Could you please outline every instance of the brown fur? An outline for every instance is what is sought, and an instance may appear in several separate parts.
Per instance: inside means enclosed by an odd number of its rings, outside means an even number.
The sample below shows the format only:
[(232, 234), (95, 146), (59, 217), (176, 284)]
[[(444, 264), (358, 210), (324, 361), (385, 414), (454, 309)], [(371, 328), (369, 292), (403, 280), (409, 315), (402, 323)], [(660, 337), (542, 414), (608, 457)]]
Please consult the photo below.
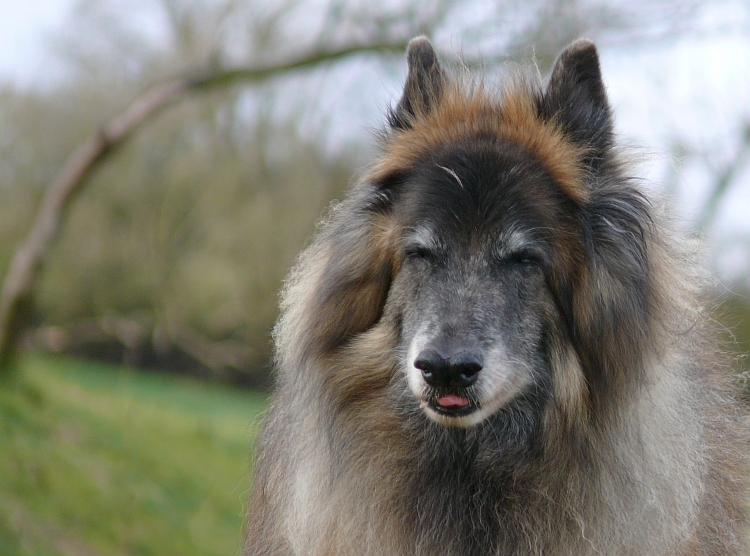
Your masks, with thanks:
[(439, 146), (477, 135), (485, 135), (502, 137), (522, 146), (539, 159), (569, 196), (578, 201), (585, 201), (586, 191), (582, 186), (582, 149), (566, 140), (563, 133), (555, 123), (542, 121), (534, 106), (530, 85), (521, 81), (503, 95), (500, 102), (496, 96), (486, 93), (481, 85), (468, 92), (457, 83), (442, 94), (436, 108), (425, 115), (413, 121), (411, 128), (391, 138), (385, 145), (385, 153), (373, 170), (370, 180), (378, 181), (391, 174), (411, 167), (417, 159)]
[[(525, 79), (494, 96), (480, 87), (462, 87), (444, 75), (426, 39), (417, 39), (409, 51), (410, 74), (379, 161), (333, 212), (310, 247), (301, 256), (284, 291), (281, 318), (276, 330), (278, 384), (260, 438), (253, 494), (250, 501), (245, 553), (252, 556), (327, 555), (652, 555), (696, 556), (747, 554), (747, 423), (726, 363), (713, 345), (714, 335), (700, 300), (705, 280), (695, 263), (695, 249), (671, 231), (659, 208), (645, 203), (626, 177), (620, 157), (611, 151), (607, 106), (593, 44), (580, 40), (562, 54), (545, 93)], [(412, 228), (407, 201), (397, 188), (414, 167), (447, 145), (475, 142), (487, 137), (522, 148), (521, 161), (541, 165), (564, 195), (560, 199), (530, 186), (524, 193), (555, 227), (544, 293), (555, 301), (535, 304), (548, 329), (550, 379), (539, 426), (529, 452), (506, 440), (530, 425), (521, 415), (495, 416), (468, 428), (444, 427), (425, 418), (405, 385), (402, 319), (411, 302), (403, 244)], [(566, 113), (565, 91), (581, 94), (573, 102), (593, 102), (600, 111)], [(583, 136), (579, 119), (585, 116), (598, 133)], [(461, 176), (442, 165), (449, 175), (463, 188)]]

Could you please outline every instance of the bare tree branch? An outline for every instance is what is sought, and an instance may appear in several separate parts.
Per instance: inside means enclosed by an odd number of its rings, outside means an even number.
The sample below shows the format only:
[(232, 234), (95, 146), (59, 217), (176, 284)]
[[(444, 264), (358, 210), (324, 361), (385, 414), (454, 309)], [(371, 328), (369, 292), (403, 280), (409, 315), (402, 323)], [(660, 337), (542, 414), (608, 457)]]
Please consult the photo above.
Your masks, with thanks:
[(405, 50), (406, 41), (385, 42), (355, 45), (329, 50), (320, 50), (291, 61), (254, 67), (214, 68), (188, 74), (158, 84), (141, 95), (121, 114), (107, 122), (70, 156), (62, 169), (47, 189), (29, 234), (13, 256), (0, 293), (0, 373), (7, 371), (15, 357), (19, 342), (32, 310), (34, 289), (50, 248), (61, 226), (66, 210), (93, 171), (110, 155), (120, 148), (134, 132), (166, 108), (180, 101), (189, 94), (227, 87), (236, 83), (258, 82), (275, 76), (340, 60), (354, 55)]

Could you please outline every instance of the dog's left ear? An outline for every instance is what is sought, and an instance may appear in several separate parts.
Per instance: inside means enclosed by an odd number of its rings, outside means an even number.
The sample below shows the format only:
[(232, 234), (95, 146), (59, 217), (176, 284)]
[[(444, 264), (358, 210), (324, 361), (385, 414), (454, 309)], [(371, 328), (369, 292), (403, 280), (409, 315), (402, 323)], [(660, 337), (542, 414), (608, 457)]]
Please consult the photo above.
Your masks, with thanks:
[(438, 103), (443, 91), (445, 83), (445, 77), (434, 50), (429, 40), (424, 35), (411, 40), (407, 48), (408, 73), (403, 94), (398, 104), (389, 114), (389, 125), (395, 129), (406, 129), (410, 127), (413, 119), (425, 116)]
[(542, 101), (541, 111), (545, 119), (557, 123), (568, 137), (575, 143), (587, 149), (587, 160), (592, 170), (597, 171), (600, 163), (612, 146), (612, 117), (601, 72), (598, 53), (595, 44), (587, 39), (579, 39), (567, 47), (559, 56), (555, 63), (546, 89)]
[(648, 202), (629, 183), (597, 178), (606, 175), (619, 176), (621, 171), (613, 154), (613, 122), (595, 46), (590, 40), (580, 39), (564, 50), (557, 60), (540, 103), (542, 118), (560, 127), (568, 140), (581, 147), (589, 196), (580, 205), (579, 220), (585, 240), (581, 246), (580, 270), (577, 275), (560, 279), (560, 300), (571, 326), (571, 334), (595, 403), (603, 403), (627, 390), (620, 383), (640, 377), (643, 353), (639, 348), (647, 342), (650, 332), (650, 297), (652, 293), (649, 248), (652, 221)]

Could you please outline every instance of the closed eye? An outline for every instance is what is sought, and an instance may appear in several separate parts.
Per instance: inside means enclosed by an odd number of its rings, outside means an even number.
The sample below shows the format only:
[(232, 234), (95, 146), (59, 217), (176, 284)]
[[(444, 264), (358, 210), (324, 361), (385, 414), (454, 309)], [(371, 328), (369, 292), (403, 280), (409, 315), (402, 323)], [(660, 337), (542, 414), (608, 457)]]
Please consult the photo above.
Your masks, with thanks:
[(405, 247), (404, 253), (405, 257), (411, 259), (433, 259), (437, 257), (437, 253), (429, 248), (425, 246), (421, 245), (414, 245)]
[(519, 251), (501, 257), (500, 262), (506, 265), (515, 265), (532, 267), (533, 266), (542, 266), (542, 258), (534, 252), (528, 251)]
[(410, 234), (404, 238), (403, 247), (404, 259), (421, 260), (437, 260), (441, 251), (441, 245), (431, 228), (423, 226), (419, 226), (411, 230)]
[(535, 255), (531, 253), (519, 253), (511, 256), (511, 262), (519, 264), (536, 264), (540, 263), (540, 259)]

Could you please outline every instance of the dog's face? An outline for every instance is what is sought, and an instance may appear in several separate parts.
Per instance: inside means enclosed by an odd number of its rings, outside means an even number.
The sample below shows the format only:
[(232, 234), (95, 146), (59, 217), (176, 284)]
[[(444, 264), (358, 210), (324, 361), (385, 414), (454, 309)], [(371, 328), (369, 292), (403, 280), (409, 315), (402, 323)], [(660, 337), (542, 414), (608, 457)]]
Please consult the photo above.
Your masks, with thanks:
[(555, 238), (566, 216), (559, 211), (565, 200), (540, 164), (513, 144), (495, 140), (479, 140), (431, 154), (418, 164), (402, 184), (403, 197), (397, 208), (398, 219), (405, 223), (401, 246), (402, 266), (392, 288), (400, 302), (402, 368), (411, 391), (429, 418), (448, 426), (469, 426), (480, 422), (549, 377), (549, 359), (546, 345), (551, 323), (557, 314), (546, 271), (553, 262)]
[[(408, 51), (409, 70), (402, 98), (389, 114), (389, 127), (382, 136), (383, 154), (342, 207), (310, 256), (314, 287), (294, 290), (310, 302), (286, 316), (282, 324), (303, 324), (299, 362), (316, 355), (335, 359), (328, 385), (345, 405), (389, 384), (395, 409), (411, 413), (416, 405), (401, 406), (403, 392), (411, 394), (431, 420), (450, 426), (470, 426), (506, 410), (511, 417), (538, 418), (545, 407), (556, 407), (570, 422), (591, 408), (604, 407), (625, 382), (638, 379), (638, 373), (617, 373), (622, 367), (637, 368), (646, 336), (650, 289), (647, 244), (650, 222), (648, 204), (632, 187), (611, 187), (622, 177), (618, 161), (611, 157), (612, 121), (594, 44), (582, 39), (561, 53), (544, 90), (522, 81), (492, 95), (479, 86), (466, 91), (443, 74), (430, 43), (423, 36), (411, 42)], [(394, 381), (393, 369), (400, 364), (400, 380)], [(518, 420), (508, 419), (509, 426), (517, 428)]]

